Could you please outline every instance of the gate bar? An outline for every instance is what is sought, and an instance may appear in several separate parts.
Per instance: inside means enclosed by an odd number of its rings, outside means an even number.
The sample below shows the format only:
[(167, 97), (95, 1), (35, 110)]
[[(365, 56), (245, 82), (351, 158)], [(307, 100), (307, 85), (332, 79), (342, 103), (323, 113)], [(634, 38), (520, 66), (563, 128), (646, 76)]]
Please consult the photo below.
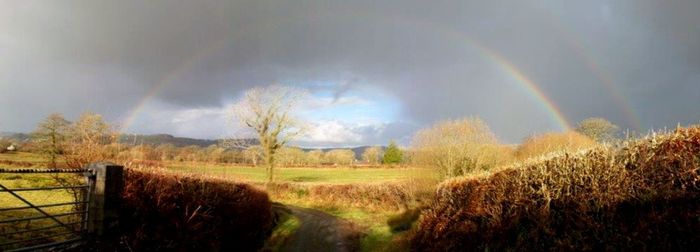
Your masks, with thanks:
[(4, 187), (3, 188), (0, 192), (21, 191), (35, 191), (50, 190), (69, 189), (75, 189), (86, 188), (89, 186), (85, 185), (81, 185), (83, 186), (66, 186), (52, 187), (48, 187), (28, 188), (20, 188), (8, 189)]
[(34, 169), (32, 168), (16, 169), (0, 168), (0, 173), (80, 173), (88, 171), (88, 169)]
[[(3, 236), (8, 236), (25, 233), (38, 231), (51, 229), (59, 227), (63, 227), (60, 225), (55, 225), (53, 226), (45, 227), (34, 229), (25, 230), (17, 231), (1, 234), (0, 235)], [(66, 223), (66, 225), (74, 225), (83, 223), (87, 223), (84, 221), (78, 221), (76, 222)]]
[[(57, 203), (56, 204), (36, 205), (36, 207), (43, 208), (44, 208), (69, 205), (82, 204), (89, 203), (86, 201), (79, 201), (75, 202)], [(11, 211), (18, 210), (29, 209), (33, 207), (27, 206), (25, 207), (3, 208), (0, 208), (0, 212), (5, 211)]]
[[(24, 221), (41, 219), (45, 219), (50, 218), (55, 219), (55, 217), (60, 217), (72, 215), (81, 214), (85, 213), (85, 211), (81, 211), (79, 212), (73, 212), (60, 214), (45, 216), (40, 216), (21, 218), (10, 219), (4, 220), (0, 220), (0, 224), (4, 223), (8, 223)], [(59, 224), (63, 225), (67, 225), (62, 222), (59, 221)]]
[[(6, 187), (4, 185), (0, 184), (0, 189), (4, 189), (5, 190), (16, 198), (20, 200), (26, 204), (32, 207), (36, 210), (38, 211), (49, 218), (50, 218), (59, 224), (66, 226), (65, 225), (65, 224), (53, 216), (44, 211), (40, 208), (37, 207), (33, 204), (14, 192), (10, 190)], [(65, 227), (72, 231), (72, 229), (67, 226)]]
[(15, 252), (30, 251), (34, 251), (47, 248), (54, 247), (61, 245), (78, 242), (83, 239), (79, 237), (77, 238), (71, 239), (63, 241), (54, 242), (30, 247), (20, 248), (6, 251), (9, 252)]
[(76, 235), (72, 232), (65, 232), (63, 233), (55, 234), (51, 235), (33, 238), (22, 240), (9, 242), (7, 243), (0, 244), (0, 246), (6, 246), (16, 244), (23, 243), (31, 241), (45, 239), (50, 238), (63, 236), (68, 235)]

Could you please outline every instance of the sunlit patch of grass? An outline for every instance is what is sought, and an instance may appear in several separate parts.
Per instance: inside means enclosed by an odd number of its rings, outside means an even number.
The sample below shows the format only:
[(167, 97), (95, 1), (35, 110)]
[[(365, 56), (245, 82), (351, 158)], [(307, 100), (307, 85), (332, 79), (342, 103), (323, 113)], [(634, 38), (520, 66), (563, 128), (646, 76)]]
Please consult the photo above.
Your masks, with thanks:
[(299, 219), (291, 215), (285, 215), (281, 223), (276, 226), (266, 243), (262, 251), (279, 251), (281, 247), (298, 229), (301, 225)]
[[(58, 182), (57, 178), (71, 181), (71, 185), (75, 185), (75, 176), (72, 174), (61, 174), (53, 176), (49, 174), (0, 174), (0, 184), (11, 189), (20, 188), (30, 188), (56, 186), (62, 185)], [(76, 200), (72, 190), (62, 189), (58, 190), (34, 191), (24, 191), (14, 192), (19, 196), (35, 205), (42, 205), (73, 202)], [(5, 234), (27, 230), (59, 225), (56, 221), (48, 219), (39, 219), (0, 224), (0, 234)], [(54, 228), (33, 232), (29, 232), (12, 235), (0, 235), (0, 243), (4, 243), (53, 235), (67, 232), (66, 228)], [(0, 219), (5, 220), (32, 217), (39, 217), (44, 215), (35, 209), (23, 209), (19, 210), (0, 211)], [(28, 205), (21, 200), (7, 192), (0, 192), (0, 208), (4, 208), (27, 207)], [(40, 208), (44, 211), (52, 215), (76, 212), (76, 205), (65, 205), (63, 206), (48, 207)], [(83, 219), (83, 214), (72, 215), (56, 217), (59, 221), (66, 223), (77, 222)], [(47, 241), (65, 239), (66, 236), (52, 237)], [(1, 248), (0, 249), (12, 249), (13, 246)]]

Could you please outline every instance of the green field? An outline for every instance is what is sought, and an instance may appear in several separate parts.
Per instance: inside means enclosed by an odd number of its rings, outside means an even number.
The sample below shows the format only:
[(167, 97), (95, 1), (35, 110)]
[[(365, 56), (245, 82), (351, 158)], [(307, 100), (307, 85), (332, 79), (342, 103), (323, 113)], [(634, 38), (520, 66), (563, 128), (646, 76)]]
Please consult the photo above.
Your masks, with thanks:
[[(280, 183), (327, 184), (381, 183), (406, 181), (406, 180), (417, 177), (435, 177), (437, 174), (428, 169), (418, 168), (351, 168), (347, 167), (311, 168), (288, 168), (280, 167), (275, 169), (275, 181)], [(259, 182), (267, 182), (267, 177), (266, 172), (264, 167), (250, 167), (230, 165), (218, 165), (194, 163), (167, 163), (166, 168), (171, 171), (182, 173), (188, 173), (219, 177), (235, 179), (240, 181)]]

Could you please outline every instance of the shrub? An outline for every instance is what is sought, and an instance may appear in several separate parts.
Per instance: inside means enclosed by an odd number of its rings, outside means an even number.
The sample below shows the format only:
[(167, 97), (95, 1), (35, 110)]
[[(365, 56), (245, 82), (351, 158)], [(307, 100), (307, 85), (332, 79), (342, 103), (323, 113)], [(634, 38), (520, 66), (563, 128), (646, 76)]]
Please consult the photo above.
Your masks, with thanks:
[(636, 251), (657, 250), (666, 251), (685, 250), (700, 246), (700, 192), (700, 128), (678, 129), (673, 135), (653, 136), (641, 141), (628, 143), (625, 147), (617, 150), (601, 147), (575, 155), (564, 155), (551, 159), (502, 170), (490, 176), (452, 179), (441, 184), (437, 190), (435, 202), (422, 214), (420, 224), (411, 237), (411, 249), (423, 251), (490, 250), (627, 250)]
[(476, 171), (487, 170), (502, 164), (509, 160), (508, 152), (503, 151), (504, 147), (500, 145), (496, 137), (482, 120), (474, 118), (441, 122), (428, 129), (421, 130), (414, 135), (412, 142), (413, 151), (411, 157), (412, 161), (419, 165), (432, 166), (438, 169), (444, 177), (451, 177), (463, 175)]
[(557, 133), (547, 133), (540, 135), (530, 137), (521, 144), (516, 151), (516, 155), (519, 159), (523, 160), (548, 154), (553, 153), (575, 152), (579, 150), (586, 149), (593, 147), (597, 144), (593, 139), (574, 131), (567, 131), (569, 132)]
[(121, 220), (123, 231), (123, 240), (132, 249), (143, 251), (173, 250), (186, 251), (196, 250), (203, 251), (225, 251), (234, 250), (251, 251), (259, 248), (270, 231), (272, 223), (271, 205), (267, 194), (248, 185), (217, 180), (169, 175), (151, 171), (141, 171), (130, 169), (126, 173)]
[(331, 208), (346, 208), (350, 207), (364, 209), (372, 211), (377, 210), (388, 210), (395, 211), (408, 208), (420, 202), (425, 195), (420, 194), (423, 190), (421, 183), (393, 183), (371, 184), (320, 184), (308, 185), (288, 183), (275, 183), (277, 184), (267, 185), (272, 196), (275, 200), (285, 202), (301, 200), (305, 202), (312, 202), (312, 207)]

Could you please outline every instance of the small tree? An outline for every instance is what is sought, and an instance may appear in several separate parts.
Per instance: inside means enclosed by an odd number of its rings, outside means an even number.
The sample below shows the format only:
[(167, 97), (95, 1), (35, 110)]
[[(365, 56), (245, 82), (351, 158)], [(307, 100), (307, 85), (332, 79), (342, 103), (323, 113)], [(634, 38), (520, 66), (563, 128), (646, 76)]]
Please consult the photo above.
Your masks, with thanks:
[(75, 168), (79, 168), (84, 167), (89, 163), (97, 161), (103, 161), (108, 159), (108, 154), (104, 147), (114, 142), (116, 138), (116, 134), (111, 126), (103, 120), (102, 115), (91, 113), (84, 113), (71, 127), (69, 131), (69, 140), (66, 149), (66, 157), (68, 166)]
[(13, 143), (8, 139), (7, 139), (0, 137), (0, 153), (3, 153), (7, 151), (7, 148)]
[(378, 164), (383, 156), (383, 152), (381, 148), (377, 146), (373, 146), (365, 149), (362, 155), (362, 160), (369, 164)]
[(274, 86), (253, 88), (244, 93), (244, 97), (235, 104), (233, 108), (234, 115), (238, 118), (243, 125), (253, 130), (257, 135), (260, 146), (262, 147), (267, 167), (268, 182), (274, 182), (274, 177), (275, 159), (277, 151), (300, 134), (302, 128), (299, 122), (294, 118), (293, 113), (299, 100), (307, 94), (303, 91), (295, 88), (274, 85)]
[(403, 158), (403, 154), (402, 152), (394, 141), (392, 140), (386, 150), (383, 157), (383, 163), (386, 164), (397, 164), (401, 162)]
[(43, 122), (39, 123), (38, 127), (32, 134), (32, 140), (36, 145), (36, 149), (49, 160), (48, 166), (52, 168), (56, 168), (58, 158), (64, 153), (69, 127), (70, 129), (70, 122), (65, 119), (61, 114), (56, 113), (48, 116)]
[(576, 131), (584, 135), (589, 137), (597, 142), (606, 142), (614, 140), (619, 127), (605, 119), (601, 118), (589, 118), (579, 122)]
[(315, 165), (319, 165), (323, 163), (325, 157), (324, 156), (324, 152), (321, 150), (313, 150), (306, 153), (306, 159), (308, 163), (308, 164)]
[(325, 155), (324, 155), (327, 162), (333, 163), (337, 165), (351, 165), (355, 160), (355, 154), (352, 150), (348, 149), (336, 149), (328, 151)]
[(252, 166), (257, 166), (260, 161), (263, 154), (262, 148), (258, 145), (252, 145), (242, 150), (242, 153), (247, 164), (248, 163), (254, 165)]

